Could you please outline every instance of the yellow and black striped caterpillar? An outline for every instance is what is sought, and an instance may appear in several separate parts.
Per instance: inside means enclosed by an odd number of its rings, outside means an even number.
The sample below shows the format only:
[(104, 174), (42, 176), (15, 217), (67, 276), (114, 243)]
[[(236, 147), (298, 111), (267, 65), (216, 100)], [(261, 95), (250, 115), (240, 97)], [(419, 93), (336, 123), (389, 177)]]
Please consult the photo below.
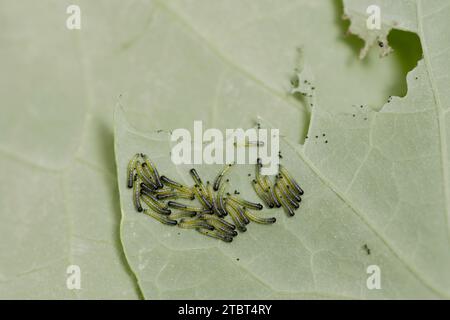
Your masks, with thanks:
[[(133, 205), (136, 210), (145, 214), (166, 225), (195, 230), (201, 234), (230, 243), (240, 232), (246, 232), (248, 224), (252, 222), (269, 225), (275, 223), (277, 219), (273, 217), (266, 217), (254, 211), (262, 211), (265, 207), (269, 209), (282, 207), (289, 216), (293, 216), (300, 205), (304, 191), (284, 166), (280, 165), (280, 170), (273, 183), (269, 177), (261, 174), (262, 162), (259, 158), (256, 165), (255, 178), (250, 182), (254, 190), (263, 203), (252, 202), (241, 197), (236, 190), (234, 195), (226, 191), (229, 186), (229, 179), (223, 181), (226, 174), (233, 165), (227, 164), (216, 176), (213, 183), (207, 181), (205, 185), (196, 169), (191, 169), (189, 173), (193, 180), (193, 185), (189, 186), (173, 180), (166, 175), (160, 176), (155, 164), (148, 156), (142, 153), (135, 153), (129, 162), (127, 168), (127, 187), (133, 190)], [(180, 200), (197, 201), (199, 205), (193, 205), (177, 201)]]

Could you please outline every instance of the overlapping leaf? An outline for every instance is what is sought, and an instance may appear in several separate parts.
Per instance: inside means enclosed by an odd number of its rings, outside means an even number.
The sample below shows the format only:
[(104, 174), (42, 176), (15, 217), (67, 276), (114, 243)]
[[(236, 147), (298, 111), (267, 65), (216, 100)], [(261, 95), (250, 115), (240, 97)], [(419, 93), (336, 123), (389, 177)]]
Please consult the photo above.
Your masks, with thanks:
[[(395, 98), (378, 113), (363, 105), (355, 107), (352, 112), (332, 114), (320, 107), (313, 109), (310, 130), (304, 147), (288, 139), (283, 142), (284, 161), (302, 181), (307, 192), (301, 213), (293, 219), (283, 218), (275, 228), (255, 226), (231, 245), (203, 239), (194, 233), (179, 233), (176, 229), (164, 227), (133, 211), (129, 195), (120, 183), (126, 163), (134, 152), (142, 150), (156, 157), (159, 165), (174, 178), (183, 179), (186, 168), (177, 168), (171, 165), (169, 157), (170, 146), (167, 135), (146, 135), (138, 132), (120, 114), (116, 123), (116, 148), (123, 215), (122, 236), (128, 259), (138, 278), (140, 287), (147, 298), (227, 298), (320, 297), (381, 298), (447, 298), (450, 290), (449, 255), (448, 194), (447, 108), (449, 104), (446, 72), (448, 64), (439, 62), (448, 56), (449, 41), (435, 38), (428, 28), (428, 18), (444, 28), (446, 22), (440, 19), (448, 8), (430, 9), (430, 14), (419, 10), (420, 35), (425, 57), (408, 77), (408, 95), (404, 98)], [(366, 267), (375, 264), (382, 269), (382, 290), (369, 290), (366, 285)], [(254, 111), (254, 120), (259, 114), (271, 126), (271, 119), (254, 104), (246, 107)], [(236, 181), (234, 187), (247, 193), (251, 190), (247, 180)], [(204, 174), (212, 175), (218, 168), (202, 167)], [(365, 244), (372, 250), (369, 256), (363, 248)], [(192, 106), (192, 112), (205, 114)], [(233, 115), (221, 115), (224, 120)]]

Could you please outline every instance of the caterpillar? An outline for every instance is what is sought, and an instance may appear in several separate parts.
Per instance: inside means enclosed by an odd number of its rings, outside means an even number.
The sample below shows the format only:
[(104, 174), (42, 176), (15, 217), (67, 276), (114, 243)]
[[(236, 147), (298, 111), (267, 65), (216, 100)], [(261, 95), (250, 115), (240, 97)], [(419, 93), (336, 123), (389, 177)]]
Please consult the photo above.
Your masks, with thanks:
[(127, 187), (129, 188), (133, 188), (134, 176), (134, 172), (136, 165), (136, 163), (139, 157), (139, 153), (135, 154), (129, 162), (127, 168)]
[(225, 166), (217, 176), (214, 181), (214, 183), (213, 187), (214, 191), (218, 191), (220, 187), (220, 184), (224, 176), (232, 166), (232, 164), (229, 164)]

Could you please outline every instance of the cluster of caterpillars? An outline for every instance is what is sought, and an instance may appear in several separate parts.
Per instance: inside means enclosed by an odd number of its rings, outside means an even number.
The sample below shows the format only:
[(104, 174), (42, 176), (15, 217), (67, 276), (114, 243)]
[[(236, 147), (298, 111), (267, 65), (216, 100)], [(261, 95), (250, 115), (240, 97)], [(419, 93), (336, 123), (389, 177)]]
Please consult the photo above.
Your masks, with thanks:
[(283, 207), (288, 216), (295, 216), (295, 210), (297, 210), (302, 199), (301, 197), (304, 193), (303, 189), (300, 186), (295, 179), (291, 176), (289, 172), (283, 165), (279, 164), (279, 172), (275, 177), (274, 184), (270, 181), (269, 177), (260, 173), (262, 165), (261, 161), (259, 158), (256, 165), (256, 178), (252, 181), (254, 190), (262, 201), (270, 208), (278, 207), (277, 208)]
[[(225, 165), (212, 183), (208, 182), (204, 183), (195, 169), (189, 170), (194, 183), (194, 186), (187, 186), (173, 180), (164, 175), (160, 175), (153, 161), (146, 154), (136, 153), (128, 163), (127, 174), (127, 187), (133, 190), (133, 204), (138, 212), (142, 212), (164, 224), (187, 229), (192, 229), (204, 235), (230, 243), (239, 232), (245, 232), (250, 221), (262, 224), (272, 224), (276, 222), (276, 217), (264, 217), (253, 211), (260, 211), (264, 208), (263, 204), (251, 202), (235, 194), (231, 194), (226, 191), (230, 180), (224, 178), (232, 166), (232, 164)], [(268, 208), (283, 207), (289, 216), (293, 216), (296, 209), (298, 209), (303, 191), (284, 166), (280, 165), (280, 170), (273, 184), (268, 177), (260, 173), (262, 164), (259, 158), (256, 167), (256, 177), (253, 181), (253, 186), (258, 196)], [(175, 201), (180, 199), (191, 200), (197, 199), (201, 205), (195, 206)], [(226, 221), (227, 216), (231, 217), (232, 222)]]

